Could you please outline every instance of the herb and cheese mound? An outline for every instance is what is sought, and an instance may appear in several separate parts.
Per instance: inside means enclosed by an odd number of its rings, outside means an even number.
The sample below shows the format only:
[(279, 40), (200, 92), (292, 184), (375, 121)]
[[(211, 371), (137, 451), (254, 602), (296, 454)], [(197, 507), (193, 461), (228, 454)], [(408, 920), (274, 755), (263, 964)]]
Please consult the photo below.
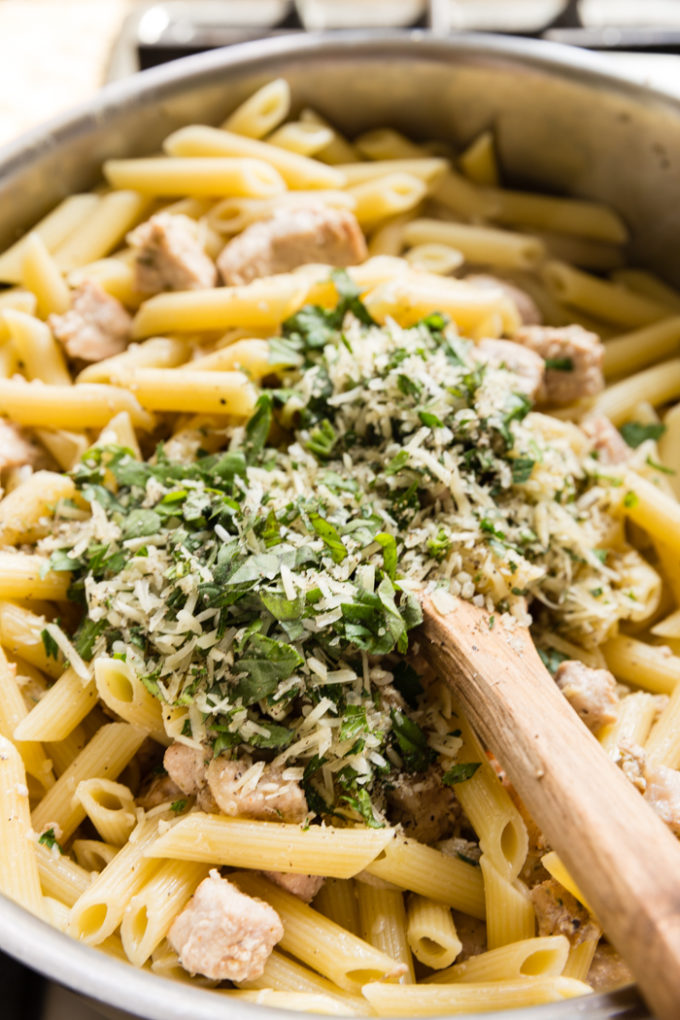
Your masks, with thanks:
[(333, 274), (340, 297), (336, 308), (303, 307), (270, 342), (272, 375), (247, 426), (231, 428), (221, 452), (184, 456), (178, 444), (161, 445), (148, 463), (122, 447), (96, 446), (72, 474), (93, 515), (67, 507), (53, 535), (42, 542), (54, 570), (73, 571), (70, 596), (87, 610), (72, 641), (84, 659), (106, 652), (126, 660), (169, 711), (184, 740), (218, 755), (263, 754), (302, 785), (311, 812), (382, 824), (390, 782), (398, 773), (423, 771), (439, 752), (454, 755), (459, 737), (442, 729), (418, 700), (418, 678), (405, 659), (409, 631), (420, 622), (418, 589), (441, 586), (496, 613), (507, 624), (529, 622), (528, 600), (542, 621), (583, 645), (599, 640), (632, 605), (605, 553), (617, 530), (607, 508), (613, 493), (580, 429), (533, 411), (519, 375), (492, 363), (437, 313), (409, 328), (374, 323), (344, 273)]

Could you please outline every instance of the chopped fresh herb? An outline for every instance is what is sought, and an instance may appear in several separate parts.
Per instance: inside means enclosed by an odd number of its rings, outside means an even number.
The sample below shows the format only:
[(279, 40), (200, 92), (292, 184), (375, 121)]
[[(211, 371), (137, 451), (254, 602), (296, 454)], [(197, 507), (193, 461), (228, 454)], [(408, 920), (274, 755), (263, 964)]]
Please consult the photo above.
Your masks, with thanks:
[(383, 472), (387, 475), (392, 475), (398, 473), (407, 463), (409, 459), (408, 450), (402, 449), (390, 460)]
[(530, 479), (535, 463), (534, 459), (522, 457), (518, 457), (512, 461), (512, 472), (513, 484), (524, 484)]
[(439, 529), (436, 537), (427, 540), (426, 547), (429, 555), (438, 561), (444, 560), (452, 545), (451, 539), (444, 529)]
[(453, 766), (443, 774), (442, 779), (443, 783), (448, 786), (453, 786), (464, 782), (470, 779), (477, 771), (481, 767), (481, 762), (468, 762), (466, 763), (458, 763)]
[(419, 697), (422, 695), (424, 689), (421, 682), (419, 675), (411, 665), (403, 660), (400, 660), (393, 669), (393, 682), (394, 686), (404, 699), (410, 708), (416, 708)]
[(351, 739), (367, 731), (368, 727), (366, 713), (366, 709), (362, 706), (351, 705), (346, 708), (339, 732), (339, 740), (343, 741)]
[(420, 727), (406, 715), (397, 709), (393, 709), (391, 713), (392, 721), (392, 730), (406, 770), (410, 772), (421, 772), (426, 770), (434, 757), (434, 752), (428, 745), (426, 736)]
[(545, 358), (545, 368), (549, 371), (572, 372), (574, 369), (574, 363), (572, 357), (554, 357), (554, 358)]
[(63, 849), (57, 840), (55, 832), (53, 828), (49, 828), (41, 834), (38, 840), (39, 844), (40, 844), (51, 850), (56, 847), (60, 854), (63, 854)]
[(639, 498), (634, 491), (630, 490), (625, 495), (623, 499), (623, 506), (627, 508), (632, 508), (636, 506), (639, 502)]
[(626, 443), (633, 448), (637, 448), (645, 441), (650, 439), (657, 440), (666, 432), (666, 426), (661, 423), (651, 423), (629, 422), (622, 425), (619, 430)]
[(182, 812), (186, 809), (188, 803), (188, 799), (179, 799), (174, 801), (170, 805), (170, 809), (173, 813), (178, 814)]
[(270, 429), (272, 417), (272, 396), (266, 391), (259, 396), (254, 411), (245, 428), (244, 453), (249, 464), (256, 461), (261, 453), (267, 441)]
[(43, 628), (40, 633), (41, 638), (45, 652), (48, 658), (58, 659), (61, 653), (58, 645), (46, 628)]
[(347, 549), (334, 525), (316, 512), (309, 513), (309, 519), (313, 529), (322, 540), (331, 553), (332, 558), (335, 563), (339, 563), (343, 561), (347, 555)]
[(110, 626), (107, 620), (103, 619), (95, 622), (86, 616), (75, 634), (73, 642), (75, 648), (78, 653), (84, 660), (88, 661), (92, 658), (95, 645), (98, 639)]
[(437, 415), (427, 411), (419, 410), (418, 413), (419, 418), (422, 424), (431, 428), (442, 428), (444, 424)]
[(310, 433), (310, 437), (306, 445), (307, 449), (321, 459), (328, 459), (332, 454), (338, 439), (337, 434), (332, 424), (326, 418)]
[(674, 475), (677, 473), (674, 469), (666, 467), (649, 456), (647, 456), (645, 460), (646, 464), (655, 470), (668, 475)]
[(539, 647), (537, 650), (542, 662), (553, 676), (561, 663), (568, 659), (567, 655), (552, 648), (544, 649)]

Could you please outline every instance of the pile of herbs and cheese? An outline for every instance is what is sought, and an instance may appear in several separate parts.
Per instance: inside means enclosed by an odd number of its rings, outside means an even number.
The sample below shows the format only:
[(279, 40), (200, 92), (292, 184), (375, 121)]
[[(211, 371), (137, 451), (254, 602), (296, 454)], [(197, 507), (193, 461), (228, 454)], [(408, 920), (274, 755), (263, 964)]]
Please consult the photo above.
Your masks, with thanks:
[(438, 584), (491, 610), (490, 620), (525, 621), (528, 600), (569, 637), (586, 644), (621, 614), (621, 594), (600, 543), (607, 530), (608, 483), (599, 476), (596, 462), (579, 454), (568, 432), (556, 432), (547, 417), (535, 413), (512, 372), (485, 364), (437, 313), (410, 328), (375, 324), (344, 273), (336, 272), (337, 307), (304, 307), (270, 342), (274, 386), (263, 390), (249, 423), (226, 433), (221, 451), (178, 458), (176, 444), (160, 445), (147, 463), (122, 447), (96, 446), (72, 472), (80, 495), (91, 505), (92, 515), (67, 510), (42, 550), (50, 553), (52, 569), (72, 571), (70, 597), (87, 609), (71, 639), (83, 659), (106, 653), (126, 660), (156, 698), (183, 711), (183, 738), (221, 753), (275, 759), (303, 784), (311, 811), (382, 824), (386, 791), (400, 772), (422, 772), (443, 752), (453, 761), (459, 735), (443, 731), (422, 698), (419, 678), (407, 659), (410, 630), (419, 624), (418, 586)]

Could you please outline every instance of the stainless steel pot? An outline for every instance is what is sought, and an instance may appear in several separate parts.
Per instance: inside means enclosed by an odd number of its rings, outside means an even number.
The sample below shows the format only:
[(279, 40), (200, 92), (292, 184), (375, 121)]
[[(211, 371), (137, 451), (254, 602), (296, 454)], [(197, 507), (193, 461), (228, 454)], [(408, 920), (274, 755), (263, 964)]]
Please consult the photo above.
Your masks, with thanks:
[[(216, 122), (268, 79), (282, 75), (290, 81), (296, 106), (312, 105), (349, 134), (387, 123), (415, 138), (439, 138), (463, 144), (484, 128), (493, 126), (504, 171), (511, 183), (604, 200), (621, 212), (631, 229), (631, 260), (655, 269), (672, 282), (680, 281), (680, 102), (661, 92), (653, 92), (601, 71), (597, 56), (544, 43), (472, 36), (450, 42), (419, 33), (372, 38), (352, 33), (329, 37), (302, 36), (248, 44), (187, 59), (109, 86), (86, 105), (0, 150), (0, 247), (8, 244), (65, 195), (97, 183), (101, 162), (110, 156), (153, 152), (168, 132), (191, 121)], [(0, 948), (39, 971), (96, 1000), (152, 1020), (214, 1020), (226, 1016), (246, 1020), (277, 1020), (282, 1012), (229, 999), (217, 992), (166, 981), (77, 943), (0, 896)], [(562, 1020), (569, 1018), (644, 1020), (650, 1016), (632, 990), (521, 1011), (485, 1014), (491, 1019)]]

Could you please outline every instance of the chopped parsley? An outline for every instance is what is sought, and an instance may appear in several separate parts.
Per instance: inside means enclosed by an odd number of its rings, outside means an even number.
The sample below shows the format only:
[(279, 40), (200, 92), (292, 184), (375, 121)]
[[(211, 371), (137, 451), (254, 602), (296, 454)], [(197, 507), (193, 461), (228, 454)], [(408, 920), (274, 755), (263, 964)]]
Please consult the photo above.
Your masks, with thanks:
[(645, 441), (650, 439), (657, 440), (666, 432), (666, 426), (661, 423), (651, 423), (629, 422), (622, 425), (619, 430), (623, 438), (628, 445), (633, 448), (637, 448)]
[(41, 834), (38, 840), (39, 844), (40, 844), (51, 850), (56, 847), (60, 854), (63, 854), (63, 850), (57, 839), (55, 832), (53, 828), (49, 828)]
[(443, 783), (448, 786), (454, 786), (470, 779), (477, 771), (481, 767), (481, 762), (469, 762), (465, 763), (458, 763), (453, 766), (443, 774), (442, 779)]

